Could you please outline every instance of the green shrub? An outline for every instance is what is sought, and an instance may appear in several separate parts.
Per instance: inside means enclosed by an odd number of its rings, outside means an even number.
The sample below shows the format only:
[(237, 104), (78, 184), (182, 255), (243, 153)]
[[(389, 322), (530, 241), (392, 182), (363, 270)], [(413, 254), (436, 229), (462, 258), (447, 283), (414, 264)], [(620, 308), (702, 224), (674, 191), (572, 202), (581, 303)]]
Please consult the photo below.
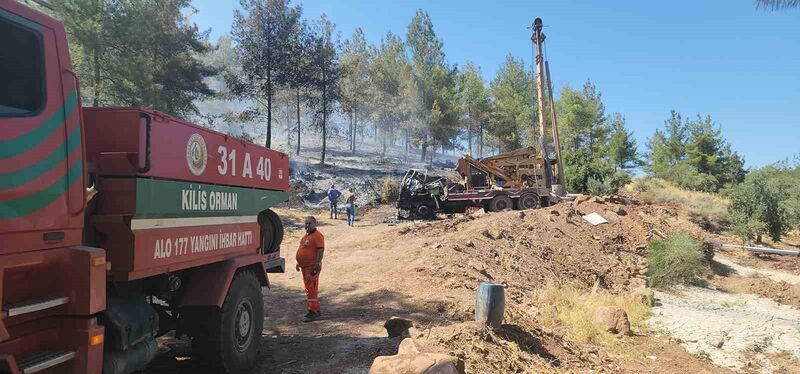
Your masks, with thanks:
[(739, 184), (730, 191), (730, 201), (729, 210), (734, 222), (732, 231), (743, 239), (761, 241), (763, 235), (769, 235), (772, 240), (777, 241), (790, 229), (792, 219), (788, 209), (791, 198), (790, 191), (794, 183), (781, 183), (779, 173), (766, 167), (748, 175), (743, 183)]
[(392, 178), (388, 177), (382, 180), (380, 188), (380, 196), (381, 202), (386, 203), (394, 202), (398, 199), (400, 190), (400, 186), (398, 181)]
[(676, 285), (689, 284), (697, 284), (704, 266), (702, 244), (686, 233), (671, 234), (666, 240), (651, 240), (648, 257), (648, 284), (653, 287), (665, 288)]
[(611, 195), (616, 193), (618, 189), (613, 186), (611, 182), (611, 178), (601, 179), (599, 178), (589, 177), (587, 185), (587, 192), (591, 195), (598, 196), (602, 196)]

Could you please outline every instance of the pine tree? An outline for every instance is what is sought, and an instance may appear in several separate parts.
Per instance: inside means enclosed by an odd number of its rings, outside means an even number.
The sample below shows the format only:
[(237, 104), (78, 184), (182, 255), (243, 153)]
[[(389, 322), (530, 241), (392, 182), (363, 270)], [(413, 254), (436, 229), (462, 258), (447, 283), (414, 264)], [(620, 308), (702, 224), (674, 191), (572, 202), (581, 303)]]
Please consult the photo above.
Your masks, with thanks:
[(425, 159), (429, 147), (441, 146), (446, 147), (453, 145), (453, 138), (458, 131), (458, 110), (455, 98), (455, 86), (457, 70), (446, 65), (442, 41), (436, 35), (433, 28), (433, 24), (428, 14), (420, 8), (415, 15), (408, 27), (406, 42), (411, 55), (411, 77), (413, 84), (413, 114), (419, 125), (413, 132), (413, 138), (421, 148), (421, 160)]
[(649, 150), (648, 156), (649, 162), (646, 169), (653, 176), (669, 180), (673, 180), (678, 166), (686, 159), (687, 126), (683, 121), (680, 114), (672, 109), (669, 119), (665, 121), (664, 130), (657, 130), (652, 137), (648, 139), (647, 146)]
[(482, 153), (484, 122), (487, 118), (489, 107), (489, 100), (488, 93), (481, 75), (480, 68), (468, 61), (461, 72), (459, 78), (459, 97), (462, 115), (464, 119), (467, 134), (468, 154), (472, 154), (474, 149), (473, 144), (474, 135), (477, 131), (479, 153)]
[(335, 109), (335, 104), (340, 100), (340, 80), (341, 74), (339, 62), (339, 42), (338, 37), (335, 33), (335, 24), (323, 13), (320, 18), (315, 22), (311, 37), (312, 41), (312, 48), (310, 52), (310, 61), (309, 65), (310, 75), (310, 86), (315, 91), (310, 95), (309, 104), (312, 111), (315, 125), (321, 129), (322, 143), (320, 164), (325, 164), (328, 135), (328, 119)]
[(665, 124), (664, 130), (658, 130), (648, 141), (649, 152), (647, 170), (651, 175), (671, 181), (684, 188), (712, 192), (716, 192), (722, 188), (741, 182), (744, 177), (744, 161), (738, 154), (732, 151), (730, 146), (722, 136), (721, 130), (713, 121), (710, 116), (703, 117), (699, 115), (694, 121), (683, 120), (680, 114), (673, 110)]
[(640, 162), (639, 156), (637, 150), (637, 144), (632, 133), (625, 128), (625, 119), (620, 113), (615, 113), (610, 119), (612, 131), (608, 144), (608, 152), (609, 158), (613, 165), (615, 172), (626, 169), (639, 166)]
[(368, 118), (369, 114), (369, 100), (370, 68), (372, 57), (363, 32), (361, 28), (357, 28), (352, 37), (343, 44), (341, 60), (342, 77), (341, 86), (341, 103), (342, 109), (349, 119), (349, 125), (347, 137), (349, 141), (349, 151), (356, 152), (356, 136), (358, 132), (359, 119)]
[(252, 118), (266, 117), (267, 131), (265, 145), (270, 148), (272, 137), (272, 119), (273, 101), (276, 88), (289, 82), (292, 74), (290, 53), (293, 41), (292, 34), (300, 21), (301, 11), (300, 6), (292, 6), (290, 0), (241, 0), (242, 10), (235, 10), (232, 34), (237, 46), (245, 77), (234, 89), (242, 96), (257, 99), (260, 104), (251, 109)]
[(373, 105), (372, 120), (382, 133), (383, 153), (386, 151), (388, 134), (393, 133), (395, 129), (403, 127), (405, 122), (409, 119), (410, 115), (404, 96), (407, 91), (407, 80), (410, 73), (410, 67), (405, 54), (405, 48), (401, 40), (389, 31), (381, 41), (381, 45), (374, 53), (374, 62), (369, 72), (371, 85), (370, 90)]
[(71, 42), (70, 49), (75, 58), (78, 76), (83, 84), (85, 99), (94, 106), (105, 105), (138, 106), (149, 107), (172, 115), (184, 117), (197, 112), (194, 102), (214, 94), (203, 80), (213, 75), (217, 72), (201, 63), (197, 57), (210, 50), (206, 32), (200, 32), (196, 25), (190, 22), (188, 16), (192, 10), (190, 1), (184, 0), (121, 2), (106, 0), (57, 0), (50, 2), (53, 15), (63, 21)]
[(504, 64), (499, 68), (495, 77), (490, 84), (491, 92), (493, 99), (490, 117), (490, 131), (493, 137), (497, 142), (502, 151), (509, 151), (519, 148), (528, 143), (528, 131), (534, 124), (535, 81), (531, 71), (525, 67), (524, 61), (515, 59), (510, 53), (506, 58)]

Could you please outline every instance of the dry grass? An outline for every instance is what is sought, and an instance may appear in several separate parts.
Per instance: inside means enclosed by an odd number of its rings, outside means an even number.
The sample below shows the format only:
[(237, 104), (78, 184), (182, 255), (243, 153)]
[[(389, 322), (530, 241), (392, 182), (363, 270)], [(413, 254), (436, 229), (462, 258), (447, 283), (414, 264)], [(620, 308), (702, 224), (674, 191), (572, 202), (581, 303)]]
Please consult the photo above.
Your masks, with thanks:
[(690, 219), (705, 229), (716, 232), (724, 230), (731, 223), (728, 211), (729, 200), (717, 194), (704, 192), (684, 190), (666, 181), (655, 178), (646, 177), (637, 179), (623, 187), (623, 191), (637, 196), (642, 202), (651, 204), (674, 205), (680, 207)]
[(596, 286), (589, 290), (569, 285), (558, 285), (551, 283), (538, 292), (538, 301), (541, 306), (539, 320), (542, 325), (550, 330), (563, 332), (572, 340), (581, 343), (589, 343), (609, 347), (615, 346), (618, 342), (614, 335), (606, 331), (594, 321), (594, 311), (600, 306), (616, 306), (622, 308), (627, 314), (633, 331), (640, 331), (645, 328), (646, 320), (650, 314), (650, 307), (642, 303), (634, 301), (624, 296), (611, 294), (604, 290), (598, 289)]
[(390, 203), (396, 201), (399, 196), (400, 190), (400, 186), (399, 181), (393, 178), (387, 177), (382, 180), (380, 187), (380, 198), (381, 202), (386, 203)]

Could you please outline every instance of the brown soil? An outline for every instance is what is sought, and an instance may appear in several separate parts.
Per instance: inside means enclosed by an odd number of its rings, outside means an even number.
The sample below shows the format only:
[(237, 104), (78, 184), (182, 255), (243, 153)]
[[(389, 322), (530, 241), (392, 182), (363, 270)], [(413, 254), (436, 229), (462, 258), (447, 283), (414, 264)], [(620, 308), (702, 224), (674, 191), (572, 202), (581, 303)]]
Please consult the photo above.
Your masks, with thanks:
[[(786, 272), (791, 274), (800, 275), (800, 258), (794, 256), (759, 254), (749, 252), (748, 250), (725, 250), (724, 253), (729, 256), (735, 258), (737, 263), (753, 267), (778, 270)], [(780, 248), (797, 249), (793, 246), (775, 246)], [(734, 241), (727, 241), (730, 243), (737, 243)]]
[(767, 278), (759, 277), (735, 277), (714, 277), (712, 283), (719, 288), (724, 291), (732, 293), (739, 293), (754, 294), (771, 299), (781, 304), (790, 305), (800, 309), (800, 285), (795, 285), (785, 282), (776, 282)]
[[(395, 211), (384, 206), (364, 214), (353, 229), (320, 213), (322, 233), (326, 236), (326, 252), (320, 284), (323, 320), (308, 324), (300, 322), (306, 306), (301, 277), (293, 269), (295, 248), (301, 234), (302, 217), (309, 212), (298, 210), (280, 210), (288, 229), (282, 254), (287, 258), (287, 273), (270, 276), (272, 287), (264, 294), (267, 312), (258, 372), (307, 373), (366, 373), (375, 356), (395, 354), (400, 340), (387, 338), (382, 323), (392, 315), (413, 319), (419, 332), (418, 341), (424, 349), (457, 355), (465, 359), (468, 373), (583, 371), (614, 372), (725, 372), (702, 359), (688, 354), (676, 343), (648, 335), (622, 338), (623, 353), (588, 345), (579, 345), (555, 333), (546, 331), (536, 322), (535, 291), (551, 282), (569, 282), (588, 287), (595, 284), (619, 294), (645, 283), (640, 273), (645, 271), (644, 253), (649, 237), (678, 230), (698, 233), (699, 228), (678, 218), (675, 209), (650, 206), (618, 204), (609, 200), (591, 198), (528, 212), (477, 213), (431, 222), (386, 223)], [(476, 285), (485, 280), (506, 285), (506, 313), (503, 328), (491, 331), (471, 323)], [(188, 356), (187, 343), (162, 338), (162, 353), (149, 373), (197, 372)], [(610, 223), (594, 227), (580, 217), (594, 211), (604, 216)]]

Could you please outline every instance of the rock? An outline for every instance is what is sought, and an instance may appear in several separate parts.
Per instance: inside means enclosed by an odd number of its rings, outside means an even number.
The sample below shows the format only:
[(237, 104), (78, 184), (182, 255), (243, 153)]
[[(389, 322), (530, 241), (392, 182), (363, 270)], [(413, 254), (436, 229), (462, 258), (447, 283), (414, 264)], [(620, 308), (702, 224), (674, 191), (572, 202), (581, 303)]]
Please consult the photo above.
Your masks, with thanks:
[(630, 293), (629, 297), (631, 301), (641, 303), (648, 306), (653, 306), (655, 302), (654, 293), (651, 289), (641, 287), (635, 289)]
[(434, 248), (438, 249), (442, 247), (442, 244), (440, 243), (438, 243), (434, 245)]
[(591, 199), (591, 196), (587, 195), (580, 195), (576, 197), (574, 201), (574, 205), (578, 205)]
[(620, 216), (625, 216), (627, 215), (627, 211), (623, 208), (621, 207), (615, 212)]
[(524, 219), (526, 217), (526, 213), (524, 211), (520, 211), (519, 213), (519, 217), (520, 219)]
[(459, 358), (444, 354), (420, 352), (420, 348), (413, 339), (407, 338), (402, 341), (399, 347), (397, 355), (391, 356), (382, 356), (376, 357), (369, 371), (369, 374), (393, 374), (397, 373), (412, 374), (464, 374), (465, 370), (464, 361)]
[(465, 245), (468, 247), (473, 248), (475, 247), (475, 243), (472, 240), (468, 240)]
[(481, 231), (481, 235), (487, 238), (494, 240), (495, 238), (493, 234), (487, 229), (485, 229)]
[(628, 336), (632, 334), (629, 321), (626, 313), (622, 308), (613, 306), (600, 306), (595, 311), (595, 321), (604, 329), (609, 332)]
[(714, 334), (708, 337), (708, 339), (707, 343), (712, 346), (718, 349), (721, 349), (724, 344), (726, 340), (726, 335), (724, 332), (720, 334)]
[(411, 230), (411, 228), (407, 226), (402, 228), (399, 231), (400, 234), (405, 234), (410, 232)]
[(410, 320), (398, 317), (392, 317), (384, 323), (384, 327), (386, 328), (389, 338), (393, 338), (404, 334), (408, 334), (408, 330), (413, 326), (413, 322)]

